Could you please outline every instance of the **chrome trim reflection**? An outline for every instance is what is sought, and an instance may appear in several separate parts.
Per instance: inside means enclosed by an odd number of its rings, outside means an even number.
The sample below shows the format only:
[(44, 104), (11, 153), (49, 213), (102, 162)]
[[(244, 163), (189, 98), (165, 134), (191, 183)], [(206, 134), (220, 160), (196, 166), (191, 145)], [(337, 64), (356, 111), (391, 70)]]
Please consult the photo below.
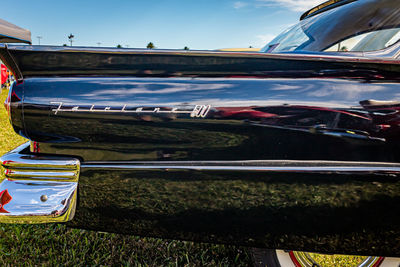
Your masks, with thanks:
[(139, 169), (186, 170), (209, 171), (253, 171), (276, 172), (317, 173), (353, 174), (400, 174), (400, 164), (394, 163), (368, 162), (324, 161), (304, 161), (282, 160), (265, 160), (261, 161), (177, 161), (153, 162), (155, 161), (117, 162), (86, 162), (82, 164), (82, 168), (103, 168), (111, 170)]
[(75, 213), (77, 196), (78, 181), (80, 170), (80, 161), (77, 159), (65, 157), (44, 156), (29, 154), (29, 143), (26, 143), (6, 154), (0, 158), (1, 167), (0, 186), (0, 223), (37, 223), (64, 222), (72, 220)]

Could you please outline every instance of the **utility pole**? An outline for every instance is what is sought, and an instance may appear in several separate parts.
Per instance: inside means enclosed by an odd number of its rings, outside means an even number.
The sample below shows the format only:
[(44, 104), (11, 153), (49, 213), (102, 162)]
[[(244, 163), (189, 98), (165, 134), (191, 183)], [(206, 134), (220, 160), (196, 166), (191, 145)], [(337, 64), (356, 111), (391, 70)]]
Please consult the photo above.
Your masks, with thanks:
[(41, 44), (40, 41), (43, 37), (41, 36), (37, 36), (39, 46)]
[(68, 37), (68, 38), (70, 42), (70, 46), (72, 46), (74, 35), (71, 33)]

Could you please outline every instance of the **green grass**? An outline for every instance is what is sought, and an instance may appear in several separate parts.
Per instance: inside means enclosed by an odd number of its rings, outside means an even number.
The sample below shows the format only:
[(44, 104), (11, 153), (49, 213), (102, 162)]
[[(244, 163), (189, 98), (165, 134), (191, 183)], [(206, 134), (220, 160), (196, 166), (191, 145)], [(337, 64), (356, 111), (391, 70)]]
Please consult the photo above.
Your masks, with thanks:
[[(147, 238), (73, 229), (69, 229), (63, 225), (22, 225), (0, 224), (0, 266), (19, 266), (42, 265), (46, 266), (61, 265), (73, 265), (86, 266), (90, 265), (159, 266), (251, 266), (251, 260), (247, 249), (242, 247), (167, 240), (152, 238)], [(1, 155), (27, 140), (15, 134), (9, 123), (5, 109), (0, 106), (0, 155)], [(326, 266), (337, 263), (341, 266), (348, 266), (358, 261), (356, 257), (337, 256), (333, 257), (320, 255), (319, 261)], [(0, 103), (4, 102), (7, 92), (3, 90), (0, 96)]]

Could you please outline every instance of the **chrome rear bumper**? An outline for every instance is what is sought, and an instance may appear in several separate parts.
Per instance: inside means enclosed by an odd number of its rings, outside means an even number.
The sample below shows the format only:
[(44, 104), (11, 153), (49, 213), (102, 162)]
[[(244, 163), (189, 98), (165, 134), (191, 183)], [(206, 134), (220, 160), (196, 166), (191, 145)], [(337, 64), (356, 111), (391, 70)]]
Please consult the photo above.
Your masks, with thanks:
[(29, 153), (29, 143), (26, 143), (6, 154), (0, 158), (1, 167), (0, 184), (0, 223), (39, 223), (62, 222), (72, 220), (76, 207), (78, 181), (80, 170), (80, 160), (67, 157), (33, 155)]

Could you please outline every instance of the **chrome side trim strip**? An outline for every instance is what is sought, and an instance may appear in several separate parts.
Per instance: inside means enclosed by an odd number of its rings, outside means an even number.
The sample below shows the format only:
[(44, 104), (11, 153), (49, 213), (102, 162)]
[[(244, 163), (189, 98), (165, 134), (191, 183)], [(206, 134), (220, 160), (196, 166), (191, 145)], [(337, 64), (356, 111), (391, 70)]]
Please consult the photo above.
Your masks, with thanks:
[(66, 157), (42, 156), (29, 154), (29, 142), (6, 154), (0, 158), (1, 171), (0, 180), (0, 223), (36, 223), (65, 222), (73, 219), (76, 207), (78, 181), (80, 172), (80, 160)]
[(9, 179), (19, 179), (34, 178), (40, 180), (55, 180), (72, 181), (76, 181), (77, 179), (78, 172), (51, 172), (49, 171), (47, 172), (35, 170), (29, 170), (7, 169), (4, 176)]
[(171, 170), (186, 170), (209, 171), (254, 171), (273, 172), (318, 173), (353, 174), (400, 174), (400, 164), (394, 163), (368, 162), (323, 161), (310, 161), (266, 160), (264, 161), (216, 161), (182, 162), (176, 161), (156, 162), (152, 161), (146, 162), (87, 162), (82, 164), (82, 168), (102, 168), (112, 170), (152, 169)]

